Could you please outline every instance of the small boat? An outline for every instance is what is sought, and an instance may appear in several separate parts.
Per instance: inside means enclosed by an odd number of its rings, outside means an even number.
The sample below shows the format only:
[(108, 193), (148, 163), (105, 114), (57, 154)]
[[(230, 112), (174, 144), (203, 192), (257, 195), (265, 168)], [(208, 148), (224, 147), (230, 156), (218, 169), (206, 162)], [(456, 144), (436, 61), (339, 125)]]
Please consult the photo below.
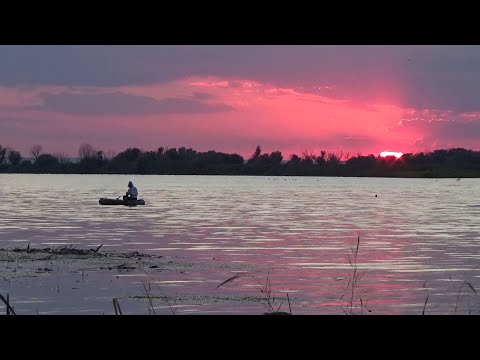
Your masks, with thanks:
[[(102, 205), (119, 205), (132, 206), (136, 206), (130, 202), (122, 199), (114, 199), (104, 198), (100, 198), (99, 203)], [(145, 201), (142, 199), (138, 199), (136, 203), (136, 205), (145, 205)]]

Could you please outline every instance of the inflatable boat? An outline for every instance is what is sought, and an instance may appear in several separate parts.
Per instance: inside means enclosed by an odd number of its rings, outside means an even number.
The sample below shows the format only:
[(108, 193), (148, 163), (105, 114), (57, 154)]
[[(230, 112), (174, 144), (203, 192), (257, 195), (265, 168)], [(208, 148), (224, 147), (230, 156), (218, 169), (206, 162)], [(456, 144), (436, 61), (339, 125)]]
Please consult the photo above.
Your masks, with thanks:
[[(100, 198), (99, 203), (102, 205), (119, 205), (132, 206), (136, 206), (132, 202), (121, 199), (114, 199), (104, 198)], [(145, 201), (143, 199), (139, 199), (136, 201), (136, 205), (145, 205)]]

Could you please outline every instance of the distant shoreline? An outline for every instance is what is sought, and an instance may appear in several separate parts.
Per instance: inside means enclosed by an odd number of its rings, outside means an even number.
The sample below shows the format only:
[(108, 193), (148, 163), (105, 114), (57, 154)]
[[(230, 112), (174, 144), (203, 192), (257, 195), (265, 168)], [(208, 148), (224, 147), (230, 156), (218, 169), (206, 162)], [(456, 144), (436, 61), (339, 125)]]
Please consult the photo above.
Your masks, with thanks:
[(460, 171), (454, 175), (441, 175), (435, 176), (428, 174), (409, 173), (398, 175), (385, 174), (381, 175), (370, 174), (362, 175), (355, 174), (347, 175), (321, 175), (299, 174), (286, 174), (276, 175), (272, 174), (268, 175), (262, 174), (187, 174), (176, 173), (166, 174), (125, 173), (91, 173), (81, 172), (71, 173), (49, 172), (0, 172), (0, 175), (6, 174), (17, 175), (107, 175), (140, 176), (213, 176), (211, 177), (220, 176), (245, 177), (275, 177), (279, 178), (290, 177), (304, 177), (321, 178), (325, 177), (342, 178), (390, 178), (395, 179), (400, 178), (409, 179), (413, 178), (420, 179), (445, 179), (480, 178), (480, 172), (477, 174), (462, 174)]
[(29, 159), (23, 159), (18, 151), (0, 147), (0, 173), (61, 174), (108, 174), (143, 175), (203, 175), (238, 176), (278, 176), (353, 177), (412, 178), (480, 178), (480, 151), (467, 150), (462, 148), (442, 149), (430, 152), (413, 154), (409, 153), (399, 156), (388, 156), (362, 155), (352, 156), (342, 153), (330, 153), (323, 150), (318, 154), (304, 152), (301, 156), (293, 154), (286, 161), (280, 151), (264, 153), (259, 145), (250, 158), (246, 159), (235, 153), (231, 154), (214, 151), (199, 152), (191, 148), (159, 148), (155, 151), (144, 151), (137, 148), (129, 148), (120, 153), (107, 155), (85, 143), (79, 147), (79, 161), (72, 161), (70, 157), (63, 154), (41, 153), (41, 146), (37, 145), (32, 148), (33, 161)]

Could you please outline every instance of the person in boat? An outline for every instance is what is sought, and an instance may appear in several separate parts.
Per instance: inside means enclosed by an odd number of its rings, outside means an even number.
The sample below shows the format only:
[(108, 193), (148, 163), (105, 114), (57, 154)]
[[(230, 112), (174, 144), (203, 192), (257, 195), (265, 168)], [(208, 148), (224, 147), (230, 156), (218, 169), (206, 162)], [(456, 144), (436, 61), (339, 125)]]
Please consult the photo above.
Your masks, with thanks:
[(127, 201), (131, 203), (136, 204), (138, 195), (138, 191), (136, 187), (133, 185), (132, 181), (129, 181), (128, 186), (128, 191), (126, 192), (126, 196), (123, 196), (123, 200)]

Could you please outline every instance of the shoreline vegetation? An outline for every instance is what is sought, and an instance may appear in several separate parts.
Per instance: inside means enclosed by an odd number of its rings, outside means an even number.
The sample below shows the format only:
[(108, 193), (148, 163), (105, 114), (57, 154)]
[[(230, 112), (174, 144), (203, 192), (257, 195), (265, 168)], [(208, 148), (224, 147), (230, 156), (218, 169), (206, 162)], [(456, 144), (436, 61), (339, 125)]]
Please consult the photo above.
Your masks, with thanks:
[(214, 151), (200, 152), (190, 148), (168, 148), (160, 147), (154, 151), (146, 151), (135, 148), (129, 148), (117, 154), (96, 149), (88, 143), (83, 143), (78, 150), (78, 161), (73, 161), (64, 153), (42, 153), (42, 145), (33, 145), (30, 151), (31, 159), (24, 159), (19, 152), (9, 147), (0, 147), (0, 173), (61, 174), (121, 174), (154, 175), (233, 175), (268, 176), (328, 176), (351, 177), (388, 177), (411, 178), (480, 178), (480, 151), (467, 150), (462, 148), (443, 149), (426, 152), (403, 154), (398, 160), (395, 156), (382, 157), (371, 154), (366, 156), (359, 154), (355, 156), (343, 152), (333, 153), (323, 150), (318, 154), (305, 152), (300, 156), (293, 153), (287, 161), (280, 151), (262, 153), (261, 147), (257, 146), (253, 154), (247, 160), (237, 153), (231, 154)]
[[(31, 314), (24, 307), (15, 304), (15, 291), (9, 290), (10, 283), (19, 282), (25, 283), (42, 281), (48, 289), (54, 286), (56, 277), (60, 274), (67, 280), (57, 287), (57, 293), (69, 292), (69, 288), (78, 290), (86, 285), (83, 278), (95, 275), (101, 275), (105, 284), (113, 278), (128, 274), (145, 275), (136, 293), (133, 286), (131, 293), (120, 295), (112, 290), (110, 299), (103, 294), (99, 295), (103, 302), (112, 304), (111, 310), (105, 314), (125, 314), (125, 306), (132, 303), (144, 304), (149, 314), (177, 314), (176, 307), (219, 304), (236, 305), (249, 304), (258, 310), (258, 314), (287, 314), (280, 310), (287, 307), (291, 315), (290, 296), (274, 296), (270, 283), (265, 288), (261, 282), (258, 290), (245, 293), (232, 294), (216, 291), (225, 281), (216, 287), (212, 285), (211, 292), (204, 294), (189, 292), (180, 295), (161, 287), (159, 277), (165, 272), (176, 274), (181, 281), (188, 274), (207, 267), (219, 271), (236, 272), (241, 275), (249, 275), (250, 266), (230, 264), (213, 261), (208, 263), (193, 263), (181, 257), (164, 256), (133, 252), (102, 251), (102, 245), (89, 249), (83, 249), (70, 247), (34, 248), (28, 244), (26, 248), (0, 248), (0, 278), (8, 282), (8, 288), (0, 287), (0, 315)], [(72, 313), (75, 313), (74, 305), (64, 304), (63, 306), (72, 306)], [(134, 314), (130, 310), (127, 314)]]
[[(295, 315), (291, 305), (299, 306), (296, 298), (291, 298), (288, 293), (280, 293), (272, 285), (269, 272), (266, 277), (252, 272), (253, 268), (227, 266), (219, 263), (203, 264), (190, 263), (187, 259), (173, 257), (144, 254), (137, 252), (121, 252), (101, 251), (102, 245), (89, 249), (80, 249), (66, 246), (54, 248), (32, 248), (29, 243), (26, 248), (0, 249), (0, 279), (7, 280), (8, 283), (21, 281), (26, 284), (30, 281), (41, 281), (48, 287), (55, 283), (47, 280), (54, 278), (56, 273), (70, 274), (70, 281), (57, 286), (57, 293), (63, 292), (71, 286), (77, 290), (84, 285), (84, 277), (98, 273), (108, 274), (105, 283), (110, 278), (136, 271), (145, 275), (137, 293), (125, 294), (121, 296), (112, 292), (109, 297), (102, 296), (103, 301), (112, 305), (111, 310), (102, 314), (114, 315), (135, 314), (132, 310), (125, 312), (125, 306), (131, 303), (143, 304), (150, 314), (156, 315), (165, 314), (178, 315), (178, 307), (196, 305), (227, 304), (236, 305), (249, 304), (254, 305), (253, 312), (259, 315)], [(343, 295), (336, 300), (339, 313), (347, 315), (376, 314), (368, 304), (370, 296), (358, 288), (366, 271), (358, 264), (360, 236), (347, 255), (348, 269), (343, 277), (336, 277), (344, 282)], [(194, 272), (197, 266), (212, 266), (217, 269), (227, 270), (236, 274), (212, 287), (208, 294), (201, 295), (193, 293), (174, 294), (162, 287), (156, 276), (160, 276), (163, 271), (172, 272), (180, 276), (186, 272)], [(450, 281), (442, 296), (450, 294), (451, 302), (446, 314), (459, 315), (479, 314), (478, 290), (472, 283), (465, 280), (454, 279), (449, 275)], [(4, 288), (0, 288), (0, 315), (32, 314), (20, 306), (16, 306), (14, 293)], [(217, 290), (240, 280), (252, 290), (235, 294), (218, 293)], [(421, 310), (416, 315), (430, 314), (431, 297), (426, 280), (422, 288), (427, 291)]]

